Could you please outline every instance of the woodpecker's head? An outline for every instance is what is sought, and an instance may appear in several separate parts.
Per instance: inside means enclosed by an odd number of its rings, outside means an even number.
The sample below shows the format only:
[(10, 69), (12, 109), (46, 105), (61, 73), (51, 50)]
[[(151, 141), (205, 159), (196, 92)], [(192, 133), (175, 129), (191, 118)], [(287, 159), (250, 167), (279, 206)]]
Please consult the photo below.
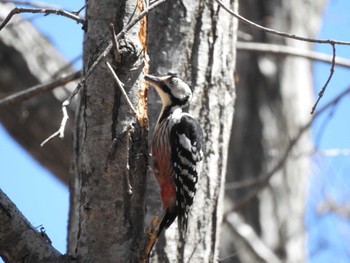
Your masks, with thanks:
[(164, 107), (171, 106), (181, 106), (179, 107), (187, 106), (192, 97), (192, 88), (185, 82), (180, 78), (173, 74), (165, 76), (158, 77), (147, 74), (145, 74), (145, 79), (155, 88), (161, 99)]

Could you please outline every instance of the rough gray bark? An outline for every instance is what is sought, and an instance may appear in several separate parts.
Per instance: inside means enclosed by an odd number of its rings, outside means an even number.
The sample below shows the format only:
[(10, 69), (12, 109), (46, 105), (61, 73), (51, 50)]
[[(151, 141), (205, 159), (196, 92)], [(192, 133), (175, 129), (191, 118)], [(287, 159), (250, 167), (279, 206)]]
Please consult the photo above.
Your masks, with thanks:
[[(178, 237), (176, 224), (172, 225), (165, 233), (165, 238), (157, 243), (156, 250), (153, 260), (157, 262), (214, 262), (218, 260), (219, 235), (222, 216), (223, 186), (225, 179), (228, 143), (231, 126), (235, 93), (233, 76), (235, 60), (236, 22), (213, 1), (171, 1), (167, 2), (149, 16), (149, 39), (150, 73), (155, 74), (165, 74), (170, 71), (176, 72), (183, 78), (190, 82), (194, 88), (194, 96), (189, 111), (198, 118), (204, 130), (205, 151), (202, 172), (200, 176), (198, 190), (189, 220), (189, 228), (184, 251), (177, 248)], [(159, 113), (154, 104), (154, 92), (150, 89), (149, 100), (151, 130)], [(230, 5), (234, 10), (238, 2), (230, 1)]]
[[(70, 84), (63, 88), (56, 89), (54, 92), (35, 97), (22, 103), (0, 108), (0, 120), (8, 132), (37, 160), (66, 184), (69, 180), (69, 165), (71, 153), (71, 147), (72, 127), (71, 122), (68, 122), (66, 130), (64, 143), (60, 140), (53, 140), (43, 148), (39, 147), (41, 142), (58, 129), (62, 116), (60, 111), (62, 102), (69, 94), (68, 90), (74, 89), (74, 84)], [(24, 20), (19, 16), (14, 16), (9, 24), (0, 32), (0, 98), (4, 97), (42, 82), (48, 81), (62, 75), (73, 71), (72, 67), (68, 67), (62, 71), (62, 68), (66, 67), (67, 63), (49, 41), (44, 37), (28, 22)], [(6, 4), (0, 3), (0, 21), (2, 21), (15, 6), (12, 4)], [(68, 109), (71, 117), (72, 115), (72, 110)]]
[[(251, 54), (243, 52), (238, 55), (237, 70), (238, 79), (237, 90), (237, 102), (230, 144), (230, 160), (227, 172), (227, 179), (228, 185), (233, 182), (252, 180), (264, 175), (276, 164), (289, 143), (290, 139), (294, 137), (298, 131), (310, 118), (310, 110), (312, 106), (312, 85), (311, 62), (302, 59), (288, 58), (281, 58), (272, 56)], [(308, 155), (311, 146), (309, 136), (305, 135), (293, 150), (283, 169), (275, 174), (264, 191), (254, 200), (239, 210), (247, 224), (252, 226), (256, 233), (261, 239), (282, 262), (305, 262), (305, 234), (303, 224), (304, 208), (308, 177), (310, 172)], [(321, 11), (326, 1), (253, 1), (241, 1), (240, 14), (251, 20), (268, 27), (305, 36), (314, 36), (319, 26)], [(246, 258), (251, 258), (250, 252), (241, 242), (232, 239), (226, 234), (231, 231), (223, 231), (222, 259), (234, 255), (229, 262), (251, 262)], [(310, 44), (268, 35), (262, 32), (242, 24), (240, 29), (252, 36), (252, 41), (279, 43), (298, 47), (304, 49), (311, 49)], [(256, 188), (252, 187), (244, 187), (226, 190), (227, 206), (228, 211)], [(262, 260), (258, 262), (269, 262)]]
[[(141, 243), (143, 237), (144, 197), (148, 155), (147, 146), (147, 132), (145, 128), (140, 126), (106, 65), (102, 62), (87, 80), (79, 94), (80, 98), (76, 116), (76, 123), (74, 145), (74, 167), (69, 231), (68, 252), (82, 262), (137, 262)], [(88, 70), (105, 48), (110, 40), (109, 25), (113, 23), (118, 33), (129, 20), (135, 8), (135, 1), (117, 1), (113, 0), (103, 1), (89, 1), (86, 12), (87, 22), (87, 30), (84, 43), (84, 73)], [(125, 85), (124, 87), (133, 105), (137, 105), (138, 99), (137, 95), (140, 85), (141, 71), (143, 67), (142, 56), (134, 63), (129, 63), (140, 53), (141, 49), (137, 33), (140, 26), (135, 26), (127, 35), (137, 49), (128, 56), (122, 56), (119, 64), (114, 63), (117, 75)], [(128, 176), (134, 193), (128, 193)], [(112, 64), (112, 55), (107, 58)]]

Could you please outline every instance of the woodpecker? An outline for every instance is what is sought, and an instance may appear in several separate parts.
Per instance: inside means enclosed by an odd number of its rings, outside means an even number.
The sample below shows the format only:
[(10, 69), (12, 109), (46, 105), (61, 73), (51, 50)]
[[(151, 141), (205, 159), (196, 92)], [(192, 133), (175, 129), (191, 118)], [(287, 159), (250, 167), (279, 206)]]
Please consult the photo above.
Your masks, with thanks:
[(198, 121), (191, 115), (185, 112), (192, 97), (192, 88), (185, 81), (173, 74), (165, 76), (157, 77), (151, 75), (145, 74), (145, 78), (156, 90), (162, 101), (162, 108), (156, 124), (153, 136), (152, 143), (153, 170), (157, 181), (161, 189), (160, 193), (162, 202), (163, 212), (160, 221), (157, 236), (159, 236), (163, 229), (167, 229), (174, 221), (178, 216), (178, 225), (180, 236), (184, 239), (187, 229), (188, 216), (197, 188), (199, 170), (203, 155), (202, 147), (203, 133)]

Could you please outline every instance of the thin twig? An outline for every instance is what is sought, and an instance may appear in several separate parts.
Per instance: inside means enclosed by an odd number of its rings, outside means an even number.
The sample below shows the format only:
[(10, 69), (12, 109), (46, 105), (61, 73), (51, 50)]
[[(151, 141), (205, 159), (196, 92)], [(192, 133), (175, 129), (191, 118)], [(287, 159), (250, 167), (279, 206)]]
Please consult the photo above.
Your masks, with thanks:
[(118, 43), (116, 37), (115, 29), (113, 23), (111, 23), (109, 27), (110, 32), (112, 41), (112, 44), (115, 50), (118, 51)]
[(130, 100), (128, 97), (128, 96), (124, 88), (124, 85), (120, 80), (114, 71), (112, 67), (109, 62), (106, 62), (106, 63), (112, 74), (116, 82), (120, 89), (127, 101), (130, 107), (137, 116), (137, 113)]
[(313, 114), (320, 100), (323, 96), (330, 81), (334, 73), (334, 69), (336, 53), (335, 44), (332, 44), (333, 53), (332, 64), (330, 69), (330, 73), (328, 78), (326, 82), (321, 90), (318, 95), (318, 98), (315, 103), (313, 107), (312, 106), (311, 114)]
[(81, 71), (77, 71), (65, 76), (57, 79), (53, 81), (37, 85), (27, 89), (8, 96), (2, 99), (0, 99), (0, 107), (3, 107), (12, 104), (21, 102), (39, 94), (49, 91), (66, 84), (72, 81), (78, 79), (81, 75)]
[(54, 14), (66, 17), (71, 19), (83, 25), (85, 25), (85, 20), (74, 14), (67, 11), (62, 10), (58, 9), (52, 9), (32, 8), (23, 8), (17, 7), (12, 10), (2, 22), (0, 25), (0, 31), (4, 28), (14, 15), (21, 13), (43, 13), (44, 15), (53, 14)]
[[(281, 169), (284, 165), (291, 151), (297, 143), (302, 135), (309, 129), (311, 125), (315, 120), (317, 118), (325, 111), (329, 108), (339, 103), (342, 98), (350, 93), (350, 87), (349, 87), (339, 94), (314, 114), (308, 123), (307, 123), (301, 128), (296, 136), (290, 142), (285, 151), (280, 159), (272, 169), (266, 175), (256, 179), (256, 183), (253, 184), (250, 180), (246, 182), (246, 185), (256, 185), (257, 189), (250, 194), (249, 194), (236, 204), (232, 210), (233, 211), (237, 211), (250, 202), (258, 195), (262, 189), (264, 189), (274, 174)], [(243, 182), (239, 183), (244, 184), (244, 180)]]
[(86, 7), (88, 3), (88, 0), (80, 9), (76, 11), (73, 11), (71, 12), (77, 15), (79, 15), (81, 11), (85, 8), (86, 8)]
[(63, 118), (61, 122), (60, 128), (54, 133), (41, 143), (40, 146), (43, 147), (46, 143), (50, 141), (54, 138), (58, 136), (62, 139), (64, 138), (64, 132), (66, 124), (69, 118), (67, 111), (67, 107), (69, 104), (69, 100), (67, 100), (63, 102), (62, 107)]
[[(238, 41), (236, 45), (237, 50), (242, 51), (256, 52), (259, 53), (268, 54), (283, 55), (281, 56), (287, 55), (304, 58), (312, 60), (319, 61), (332, 64), (333, 60), (333, 55), (326, 54), (309, 50), (302, 49), (290, 46), (267, 43), (251, 42), (246, 42)], [(336, 57), (334, 65), (350, 68), (350, 60), (345, 58), (340, 57)]]
[(269, 28), (262, 26), (251, 21), (238, 14), (232, 10), (227, 6), (220, 0), (215, 0), (220, 6), (230, 14), (236, 18), (240, 21), (243, 22), (248, 25), (254, 27), (271, 34), (278, 35), (284, 37), (302, 41), (315, 43), (334, 44), (346, 45), (350, 45), (350, 42), (346, 41), (335, 40), (329, 39), (317, 39), (304, 37), (293, 34), (290, 34), (285, 32), (279, 31)]

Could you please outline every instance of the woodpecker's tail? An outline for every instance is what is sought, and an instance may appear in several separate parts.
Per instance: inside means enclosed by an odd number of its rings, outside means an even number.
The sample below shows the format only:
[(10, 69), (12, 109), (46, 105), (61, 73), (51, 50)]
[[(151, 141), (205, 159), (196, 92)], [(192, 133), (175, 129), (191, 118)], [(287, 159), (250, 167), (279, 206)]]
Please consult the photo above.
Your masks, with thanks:
[(166, 208), (168, 209), (165, 209), (161, 217), (158, 230), (157, 236), (158, 238), (164, 228), (166, 229), (173, 223), (177, 216), (177, 212), (176, 209), (172, 209)]

